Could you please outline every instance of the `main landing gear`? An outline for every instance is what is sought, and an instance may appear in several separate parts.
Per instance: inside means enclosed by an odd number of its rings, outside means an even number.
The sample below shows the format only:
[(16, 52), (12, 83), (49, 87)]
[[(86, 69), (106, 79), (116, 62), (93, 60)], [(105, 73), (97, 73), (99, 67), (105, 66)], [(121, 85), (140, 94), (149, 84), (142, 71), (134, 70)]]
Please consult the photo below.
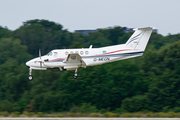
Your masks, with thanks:
[(29, 77), (28, 78), (30, 81), (33, 80), (33, 76), (31, 75), (32, 71), (31, 67), (30, 69), (29, 67)]
[(73, 78), (76, 79), (78, 77), (77, 68), (76, 68)]

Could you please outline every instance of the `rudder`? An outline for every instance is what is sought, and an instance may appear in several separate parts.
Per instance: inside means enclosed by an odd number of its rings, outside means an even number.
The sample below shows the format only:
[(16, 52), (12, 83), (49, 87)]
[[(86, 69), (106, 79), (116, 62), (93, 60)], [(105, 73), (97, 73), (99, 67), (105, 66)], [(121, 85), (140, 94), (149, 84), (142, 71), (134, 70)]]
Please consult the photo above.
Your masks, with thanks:
[(148, 27), (144, 28), (140, 28), (134, 29), (135, 31), (133, 34), (126, 43), (125, 45), (127, 49), (128, 48), (133, 49), (140, 50), (144, 51), (149, 40), (151, 34), (154, 28), (155, 29), (154, 27), (153, 27)]

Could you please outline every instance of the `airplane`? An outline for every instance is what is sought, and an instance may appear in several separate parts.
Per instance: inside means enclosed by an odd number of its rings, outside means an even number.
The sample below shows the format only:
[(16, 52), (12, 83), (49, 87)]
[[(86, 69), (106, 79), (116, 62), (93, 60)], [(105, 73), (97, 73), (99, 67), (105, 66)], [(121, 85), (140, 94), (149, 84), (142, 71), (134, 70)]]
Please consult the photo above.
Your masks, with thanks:
[(47, 55), (41, 56), (41, 52), (39, 49), (39, 57), (33, 59), (25, 63), (28, 67), (29, 65), (29, 75), (28, 79), (31, 80), (33, 79), (32, 72), (32, 70), (46, 70), (50, 68), (57, 68), (61, 70), (61, 71), (70, 70), (75, 70), (75, 72), (73, 77), (75, 80), (78, 76), (78, 68), (81, 67), (85, 68), (88, 66), (93, 66), (116, 61), (135, 57), (142, 56), (150, 37), (153, 30), (157, 28), (154, 27), (147, 27), (143, 28), (139, 28), (133, 29), (135, 31), (125, 44), (121, 44), (117, 45), (103, 47), (97, 48), (92, 48), (91, 44), (89, 48), (75, 49), (57, 49), (50, 51)]

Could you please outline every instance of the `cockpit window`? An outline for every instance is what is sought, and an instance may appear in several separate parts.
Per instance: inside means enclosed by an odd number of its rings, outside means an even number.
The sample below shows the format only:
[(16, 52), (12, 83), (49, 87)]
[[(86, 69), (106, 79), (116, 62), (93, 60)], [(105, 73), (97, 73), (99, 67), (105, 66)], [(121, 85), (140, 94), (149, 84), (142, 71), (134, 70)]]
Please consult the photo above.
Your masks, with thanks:
[(48, 56), (52, 56), (52, 52), (50, 52), (46, 55)]

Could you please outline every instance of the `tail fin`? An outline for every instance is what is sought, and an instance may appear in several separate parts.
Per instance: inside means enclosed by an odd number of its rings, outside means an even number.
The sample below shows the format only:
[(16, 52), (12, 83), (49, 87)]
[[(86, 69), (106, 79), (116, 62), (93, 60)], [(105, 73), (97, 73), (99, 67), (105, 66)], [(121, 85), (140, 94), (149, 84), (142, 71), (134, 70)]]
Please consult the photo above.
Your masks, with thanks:
[(140, 28), (134, 29), (135, 31), (133, 34), (126, 43), (125, 46), (126, 47), (132, 49), (140, 50), (144, 51), (149, 40), (151, 34), (154, 28), (155, 29), (154, 27), (147, 27), (145, 28)]

